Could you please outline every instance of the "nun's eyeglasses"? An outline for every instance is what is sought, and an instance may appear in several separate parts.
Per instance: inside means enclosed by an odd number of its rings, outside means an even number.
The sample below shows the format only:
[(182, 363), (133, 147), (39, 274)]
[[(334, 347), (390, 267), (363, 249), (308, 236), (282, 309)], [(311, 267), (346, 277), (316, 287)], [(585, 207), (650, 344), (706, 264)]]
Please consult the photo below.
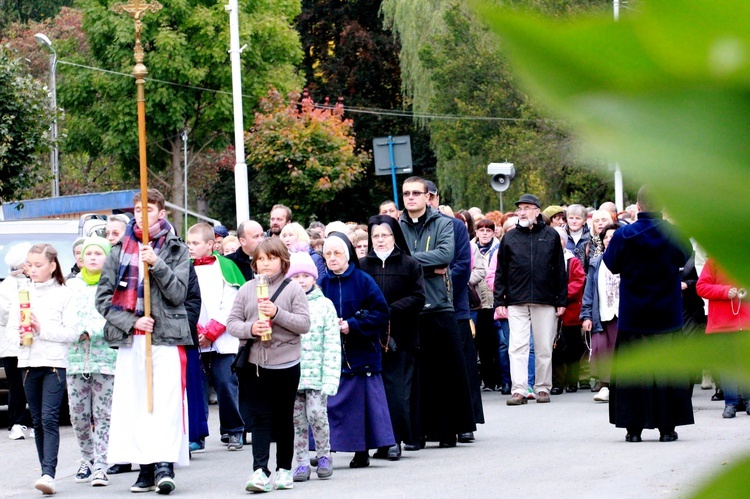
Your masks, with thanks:
[(391, 235), (393, 234), (378, 234), (376, 235), (372, 235), (372, 239), (386, 239), (394, 236)]
[(327, 258), (334, 256), (338, 258), (344, 257), (344, 253), (342, 251), (338, 250), (332, 250), (334, 251), (329, 250), (329, 251), (324, 252), (324, 257)]

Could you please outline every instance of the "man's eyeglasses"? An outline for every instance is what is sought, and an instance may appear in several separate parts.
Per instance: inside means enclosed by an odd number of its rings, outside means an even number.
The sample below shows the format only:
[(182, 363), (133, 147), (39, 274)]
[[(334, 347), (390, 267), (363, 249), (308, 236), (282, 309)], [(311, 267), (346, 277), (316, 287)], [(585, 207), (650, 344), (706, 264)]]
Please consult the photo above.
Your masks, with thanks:
[(532, 206), (531, 207), (527, 206), (528, 207), (518, 207), (516, 211), (519, 212), (529, 212), (538, 209), (540, 209)]
[(403, 197), (417, 197), (421, 195), (426, 194), (426, 192), (422, 191), (403, 191)]

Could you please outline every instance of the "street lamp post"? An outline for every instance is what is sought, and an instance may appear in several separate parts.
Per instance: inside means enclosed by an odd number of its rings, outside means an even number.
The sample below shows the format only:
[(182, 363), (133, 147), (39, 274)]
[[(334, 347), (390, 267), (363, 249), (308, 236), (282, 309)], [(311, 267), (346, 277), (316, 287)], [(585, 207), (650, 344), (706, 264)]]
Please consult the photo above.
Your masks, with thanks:
[(51, 138), (53, 142), (53, 146), (51, 154), (51, 161), (53, 177), (52, 186), (52, 197), (59, 197), (59, 153), (57, 140), (58, 136), (57, 111), (56, 100), (56, 74), (57, 54), (50, 39), (45, 35), (41, 33), (34, 34), (35, 41), (40, 45), (48, 47), (51, 51), (49, 77), (50, 94), (51, 98), (50, 103), (50, 108), (53, 114), (53, 119), (51, 127)]

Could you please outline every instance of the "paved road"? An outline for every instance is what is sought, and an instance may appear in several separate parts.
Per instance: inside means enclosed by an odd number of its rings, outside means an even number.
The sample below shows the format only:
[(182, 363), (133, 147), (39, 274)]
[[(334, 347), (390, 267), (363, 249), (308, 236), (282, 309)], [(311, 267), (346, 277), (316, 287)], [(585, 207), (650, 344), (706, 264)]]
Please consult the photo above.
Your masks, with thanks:
[[(673, 443), (659, 443), (657, 431), (645, 431), (643, 443), (624, 443), (624, 431), (607, 424), (607, 405), (595, 403), (589, 391), (553, 397), (550, 405), (505, 406), (506, 397), (496, 393), (483, 393), (487, 424), (480, 426), (476, 442), (451, 449), (438, 449), (434, 445), (418, 452), (406, 453), (401, 462), (373, 461), (369, 468), (353, 470), (347, 467), (352, 454), (334, 454), (335, 473), (330, 481), (312, 479), (290, 491), (274, 491), (272, 495), (345, 498), (374, 497), (499, 497), (621, 497), (625, 498), (684, 497), (705, 478), (750, 450), (750, 416), (742, 413), (732, 420), (721, 419), (723, 403), (710, 401), (711, 391), (702, 391), (697, 387), (693, 398), (696, 425), (678, 428), (680, 439)], [(237, 497), (245, 495), (244, 484), (251, 471), (251, 449), (247, 447), (239, 452), (228, 452), (215, 435), (207, 440), (207, 452), (195, 456), (188, 469), (177, 469), (177, 488), (172, 497)], [(0, 440), (0, 497), (40, 497), (31, 486), (40, 472), (33, 441), (11, 441), (3, 436)], [(135, 473), (113, 476), (107, 489), (75, 483), (72, 477), (77, 468), (77, 447), (71, 427), (62, 428), (57, 484), (58, 495), (65, 497), (135, 497), (127, 490), (136, 477)], [(216, 406), (212, 406), (211, 421), (215, 428), (217, 420)]]

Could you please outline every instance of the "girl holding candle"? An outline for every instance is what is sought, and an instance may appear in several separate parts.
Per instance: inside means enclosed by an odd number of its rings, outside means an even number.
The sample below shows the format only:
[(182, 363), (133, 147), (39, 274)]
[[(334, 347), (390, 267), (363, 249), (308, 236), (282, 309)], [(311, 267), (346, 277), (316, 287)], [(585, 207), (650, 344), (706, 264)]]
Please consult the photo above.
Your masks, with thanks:
[[(25, 392), (31, 414), (36, 436), (35, 442), (40, 463), (42, 476), (35, 482), (35, 488), (45, 494), (55, 494), (55, 476), (59, 443), (59, 414), (65, 392), (69, 344), (78, 339), (75, 310), (71, 305), (73, 296), (66, 286), (55, 248), (47, 243), (33, 245), (27, 256), (29, 276), (34, 283), (30, 290), (32, 340), (29, 345), (23, 345), (19, 348), (18, 365), (22, 372)], [(11, 309), (19, 313), (11, 313), (6, 332), (8, 338), (20, 342), (23, 331), (20, 325), (20, 307), (17, 302)]]
[[(253, 278), (240, 288), (227, 321), (227, 331), (232, 335), (251, 343), (246, 364), (239, 374), (248, 386), (253, 422), (253, 473), (246, 484), (245, 490), (255, 492), (269, 492), (272, 488), (285, 489), (294, 488), (291, 468), (294, 448), (293, 408), (300, 376), (301, 334), (309, 332), (310, 322), (307, 297), (301, 287), (284, 278), (290, 266), (290, 257), (286, 246), (276, 237), (261, 242), (254, 251), (252, 265), (254, 272), (268, 278), (268, 300), (259, 298), (257, 281)], [(276, 473), (272, 480), (268, 465), (272, 433), (277, 444)], [(269, 320), (260, 320), (260, 314), (267, 316)], [(270, 334), (270, 340), (262, 340)], [(240, 352), (248, 352), (246, 348)]]

